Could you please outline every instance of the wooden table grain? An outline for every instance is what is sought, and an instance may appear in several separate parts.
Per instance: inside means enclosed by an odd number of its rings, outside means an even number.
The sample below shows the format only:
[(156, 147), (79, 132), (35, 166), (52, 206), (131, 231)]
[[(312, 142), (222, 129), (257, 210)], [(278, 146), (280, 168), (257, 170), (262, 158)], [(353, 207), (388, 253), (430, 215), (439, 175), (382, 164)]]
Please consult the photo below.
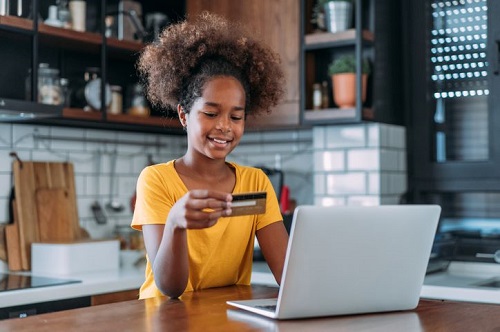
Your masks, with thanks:
[(188, 293), (178, 300), (163, 298), (129, 301), (83, 308), (0, 321), (0, 331), (121, 331), (296, 331), (402, 331), (406, 332), (417, 331), (500, 331), (500, 305), (453, 302), (449, 301), (421, 300), (417, 309), (410, 311), (295, 320), (277, 321), (234, 309), (226, 304), (227, 300), (273, 297), (278, 295), (277, 288), (261, 286), (231, 286)]

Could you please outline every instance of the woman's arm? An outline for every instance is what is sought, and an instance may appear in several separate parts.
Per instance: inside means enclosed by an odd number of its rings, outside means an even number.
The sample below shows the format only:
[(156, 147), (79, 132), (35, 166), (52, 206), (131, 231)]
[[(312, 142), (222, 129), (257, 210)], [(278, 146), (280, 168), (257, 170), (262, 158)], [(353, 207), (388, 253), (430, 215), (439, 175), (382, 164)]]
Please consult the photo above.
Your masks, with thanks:
[(276, 222), (264, 227), (256, 232), (258, 242), (262, 252), (278, 284), (281, 284), (281, 280), (284, 264), (288, 242), (288, 234), (284, 226), (283, 222)]
[(230, 206), (231, 195), (224, 193), (205, 190), (194, 190), (189, 192), (174, 204), (169, 214), (165, 225), (143, 225), (143, 233), (146, 249), (155, 279), (156, 285), (162, 293), (170, 297), (175, 298), (181, 295), (187, 286), (189, 271), (187, 240), (186, 230), (212, 227), (220, 217), (229, 215), (231, 211)]

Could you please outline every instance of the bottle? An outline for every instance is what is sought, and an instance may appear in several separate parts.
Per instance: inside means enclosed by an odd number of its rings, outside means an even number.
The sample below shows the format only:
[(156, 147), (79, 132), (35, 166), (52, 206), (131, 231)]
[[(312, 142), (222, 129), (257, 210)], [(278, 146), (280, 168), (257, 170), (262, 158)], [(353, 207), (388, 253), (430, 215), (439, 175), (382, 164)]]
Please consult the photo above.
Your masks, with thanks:
[(56, 27), (61, 27), (63, 26), (62, 22), (58, 19), (58, 7), (54, 5), (50, 5), (48, 11), (48, 18), (43, 22), (47, 25), (53, 26)]
[(72, 29), (77, 31), (84, 32), (86, 31), (86, 1), (80, 0), (70, 0), (69, 3), (69, 9), (72, 20)]
[(112, 85), (110, 86), (112, 99), (111, 104), (108, 110), (109, 114), (122, 114), (123, 104), (122, 91), (122, 87), (117, 85)]
[(66, 0), (57, 0), (56, 3), (58, 9), (57, 12), (57, 16), (62, 25), (63, 28), (67, 28), (68, 29), (72, 28), (72, 23), (71, 14), (68, 7), (68, 1)]
[(329, 98), (328, 89), (328, 85), (327, 81), (323, 81), (322, 84), (322, 106), (321, 108), (325, 109), (329, 107)]
[(313, 108), (314, 110), (318, 110), (321, 109), (322, 105), (322, 93), (321, 86), (319, 83), (315, 83), (314, 85), (313, 83)]
[(71, 91), (69, 85), (69, 80), (66, 78), (60, 78), (60, 83), (61, 93), (63, 101), (62, 103), (64, 107), (70, 107), (70, 103), (71, 99), (70, 97), (71, 95)]

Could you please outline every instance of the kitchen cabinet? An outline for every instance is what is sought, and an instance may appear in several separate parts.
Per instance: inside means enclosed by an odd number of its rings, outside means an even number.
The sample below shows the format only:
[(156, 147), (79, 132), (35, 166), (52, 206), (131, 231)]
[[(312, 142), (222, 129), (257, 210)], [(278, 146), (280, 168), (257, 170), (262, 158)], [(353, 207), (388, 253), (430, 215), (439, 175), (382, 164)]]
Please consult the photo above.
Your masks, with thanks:
[[(312, 23), (313, 13), (317, 4), (317, 0), (301, 0), (302, 24), (302, 37), (301, 58), (302, 63), (300, 84), (302, 93), (301, 106), (302, 124), (307, 125), (315, 125), (349, 123), (357, 123), (365, 120), (397, 124), (403, 124), (403, 115), (400, 109), (400, 66), (399, 45), (400, 41), (399, 16), (399, 2), (391, 0), (385, 1), (369, 1), (357, 0), (353, 1), (353, 26), (347, 30), (333, 33), (319, 30), (316, 24)], [(354, 54), (358, 65), (364, 59), (368, 59), (371, 64), (372, 72), (368, 79), (367, 96), (364, 104), (358, 96), (355, 108), (343, 109), (338, 108), (333, 101), (331, 77), (328, 73), (328, 66), (333, 60), (347, 54)], [(313, 111), (313, 84), (327, 82), (328, 102), (328, 107)], [(359, 71), (356, 76), (356, 90), (361, 91), (361, 76)]]
[(300, 20), (299, 11), (300, 7), (299, 0), (279, 0), (269, 1), (265, 0), (247, 1), (219, 0), (209, 1), (187, 0), (186, 10), (189, 15), (194, 16), (206, 10), (242, 23), (259, 38), (265, 42), (276, 52), (280, 55), (286, 79), (286, 94), (284, 100), (271, 114), (248, 118), (247, 129), (263, 129), (292, 128), (300, 125), (300, 99), (299, 78), (300, 59), (299, 55), (300, 39)]
[(499, 227), (500, 223), (500, 212), (497, 206), (500, 199), (500, 120), (499, 107), (500, 103), (499, 48), (500, 24), (497, 18), (500, 13), (500, 2), (492, 0), (465, 1), (452, 1), (430, 0), (422, 1), (404, 0), (404, 9), (408, 43), (404, 43), (407, 81), (411, 82), (405, 92), (405, 105), (410, 123), (408, 134), (409, 158), (409, 188), (408, 199), (415, 203), (438, 203), (443, 209), (440, 231), (450, 233), (458, 239), (455, 259), (495, 263), (494, 254), (500, 245)]
[[(40, 62), (46, 62), (60, 70), (61, 77), (81, 78), (86, 67), (97, 67), (104, 68), (101, 73), (102, 78), (110, 84), (125, 87), (137, 81), (134, 64), (143, 45), (139, 42), (105, 38), (102, 33), (104, 17), (102, 13), (107, 10), (109, 4), (115, 4), (119, 1), (108, 0), (99, 3), (87, 2), (87, 6), (93, 8), (89, 11), (95, 14), (94, 31), (81, 32), (45, 25), (40, 18), (33, 20), (26, 17), (0, 16), (0, 38), (8, 44), (8, 52), (0, 51), (0, 60), (13, 65), (8, 69), (9, 75), (0, 80), (0, 97), (7, 105), (4, 110), (14, 104), (15, 108), (38, 116), (33, 122), (45, 124), (110, 129), (183, 134), (175, 114), (167, 113), (163, 110), (155, 110), (151, 117), (141, 117), (124, 114), (111, 114), (104, 112), (87, 112), (80, 108), (42, 105), (35, 102), (36, 87), (26, 102), (25, 91), (25, 79), (29, 69), (34, 72)], [(204, 10), (208, 10), (242, 22), (251, 27), (260, 36), (271, 44), (281, 56), (287, 77), (287, 94), (283, 103), (270, 115), (257, 118), (249, 117), (248, 129), (290, 128), (299, 126), (299, 29), (300, 25), (298, 0), (262, 1), (237, 3), (233, 1), (188, 1), (180, 0), (164, 4), (154, 4), (142, 1), (143, 13), (157, 11), (167, 13), (172, 22), (182, 19), (187, 14), (193, 16)], [(45, 15), (52, 1), (46, 0), (32, 2), (37, 5), (33, 10)], [(50, 117), (50, 113), (56, 113), (55, 117), (41, 119), (41, 114)], [(30, 82), (33, 87), (36, 77), (36, 73)], [(22, 44), (17, 40), (22, 36)], [(124, 88), (123, 93), (126, 100), (126, 92)]]
[[(134, 131), (183, 133), (176, 117), (164, 110), (152, 110), (152, 116), (146, 117), (134, 116), (126, 114), (108, 114), (102, 106), (100, 111), (85, 111), (81, 108), (56, 106), (37, 103), (37, 69), (39, 63), (47, 63), (52, 67), (58, 69), (61, 77), (69, 78), (73, 83), (83, 78), (85, 68), (92, 67), (101, 68), (100, 73), (102, 79), (110, 84), (123, 86), (123, 98), (127, 102), (126, 88), (138, 81), (134, 65), (143, 46), (142, 42), (130, 40), (120, 40), (115, 37), (104, 37), (104, 19), (106, 14), (117, 5), (118, 1), (87, 2), (87, 31), (83, 32), (50, 26), (43, 23), (43, 19), (46, 15), (48, 8), (55, 1), (43, 0), (31, 1), (32, 7), (20, 16), (0, 16), (0, 38), (2, 45), (0, 52), (0, 61), (5, 64), (0, 80), (0, 110), (4, 112), (6, 120), (18, 120), (5, 111), (23, 112), (34, 118), (31, 122), (54, 125), (72, 126)], [(143, 4), (143, 13), (160, 11), (167, 14), (172, 22), (185, 17), (184, 1), (178, 1), (168, 4)], [(105, 95), (102, 89), (100, 95)]]

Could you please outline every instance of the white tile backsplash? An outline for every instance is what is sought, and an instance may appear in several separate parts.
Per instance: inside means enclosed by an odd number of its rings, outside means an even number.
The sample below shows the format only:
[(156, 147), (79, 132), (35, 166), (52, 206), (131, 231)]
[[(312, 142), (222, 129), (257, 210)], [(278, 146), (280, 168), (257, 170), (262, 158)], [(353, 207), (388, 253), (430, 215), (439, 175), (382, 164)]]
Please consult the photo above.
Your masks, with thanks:
[(12, 162), (13, 158), (9, 155), (11, 151), (10, 149), (2, 148), (0, 148), (0, 172), (10, 172), (12, 168)]
[[(227, 159), (246, 165), (259, 165), (272, 168), (281, 168), (285, 175), (285, 184), (290, 187), (292, 198), (296, 199), (298, 204), (310, 204), (336, 206), (352, 204), (361, 205), (386, 204), (390, 202), (398, 202), (400, 194), (406, 190), (406, 158), (404, 128), (376, 123), (350, 125), (316, 126), (311, 129), (270, 132), (249, 132), (244, 135), (242, 143)], [(129, 224), (131, 219), (129, 200), (135, 190), (137, 177), (148, 162), (148, 154), (152, 155), (154, 163), (163, 162), (182, 156), (186, 148), (186, 136), (158, 135), (101, 130), (12, 124), (0, 124), (0, 205), (0, 222), (8, 217), (5, 209), (11, 184), (3, 184), (10, 178), (12, 158), (7, 154), (14, 149), (23, 160), (71, 161), (74, 165), (80, 224), (95, 238), (111, 236), (116, 223)], [(126, 207), (121, 213), (105, 212), (109, 219), (106, 225), (99, 225), (95, 222), (90, 206), (97, 199), (104, 208), (109, 199), (111, 168), (111, 155), (117, 151), (115, 195), (119, 202)], [(75, 140), (59, 140), (55, 139), (33, 140), (33, 134), (68, 137)], [(96, 153), (101, 155), (101, 174), (97, 178)], [(107, 140), (114, 143), (89, 142), (85, 139)], [(123, 144), (119, 142), (141, 142), (145, 145)]]
[(328, 174), (326, 177), (326, 192), (333, 195), (338, 194), (352, 195), (353, 194), (361, 194), (366, 193), (367, 189), (366, 173), (362, 172), (353, 172), (349, 173), (338, 173)]
[(12, 126), (8, 124), (2, 123), (0, 123), (0, 145), (8, 147), (11, 145), (12, 141)]
[(316, 171), (344, 171), (346, 168), (346, 158), (344, 150), (334, 150), (330, 151), (314, 151), (314, 166)]
[(366, 146), (366, 140), (365, 129), (363, 126), (353, 125), (338, 125), (326, 127), (326, 149), (345, 148), (362, 147)]
[[(407, 178), (405, 128), (399, 126), (376, 123), (360, 123), (362, 124), (324, 126), (320, 128), (313, 128), (314, 164), (314, 185), (315, 204), (338, 204), (342, 203), (350, 205), (375, 205), (398, 201), (400, 196), (407, 191)], [(345, 155), (345, 168), (341, 169), (339, 161), (341, 153)]]
[[(124, 132), (77, 128), (25, 125), (27, 124), (0, 124), (0, 205), (0, 222), (8, 220), (6, 207), (11, 185), (10, 180), (12, 159), (9, 155), (10, 151), (16, 151), (22, 160), (37, 161), (70, 161), (74, 164), (78, 212), (81, 225), (95, 238), (112, 236), (115, 224), (130, 224), (132, 216), (130, 209), (130, 199), (135, 190), (137, 178), (144, 167), (148, 165), (148, 155), (151, 155), (155, 163), (165, 162), (179, 157), (184, 154), (187, 144), (185, 136)], [(314, 204), (313, 185), (313, 158), (312, 129), (272, 132), (249, 132), (244, 135), (242, 143), (228, 159), (250, 166), (257, 165), (273, 168), (280, 167), (285, 175), (285, 184), (290, 187), (291, 197), (297, 200), (298, 204)], [(113, 197), (126, 208), (118, 214), (105, 209), (108, 220), (106, 225), (97, 225), (91, 210), (92, 203), (98, 200), (104, 209), (110, 198), (111, 157), (117, 153), (116, 166), (116, 179)], [(101, 161), (100, 167), (96, 166), (99, 154)], [(34, 139), (35, 135), (41, 135), (45, 138)]]
[(351, 149), (347, 151), (347, 169), (350, 171), (369, 170), (376, 170), (380, 169), (381, 155), (380, 150), (372, 149)]

